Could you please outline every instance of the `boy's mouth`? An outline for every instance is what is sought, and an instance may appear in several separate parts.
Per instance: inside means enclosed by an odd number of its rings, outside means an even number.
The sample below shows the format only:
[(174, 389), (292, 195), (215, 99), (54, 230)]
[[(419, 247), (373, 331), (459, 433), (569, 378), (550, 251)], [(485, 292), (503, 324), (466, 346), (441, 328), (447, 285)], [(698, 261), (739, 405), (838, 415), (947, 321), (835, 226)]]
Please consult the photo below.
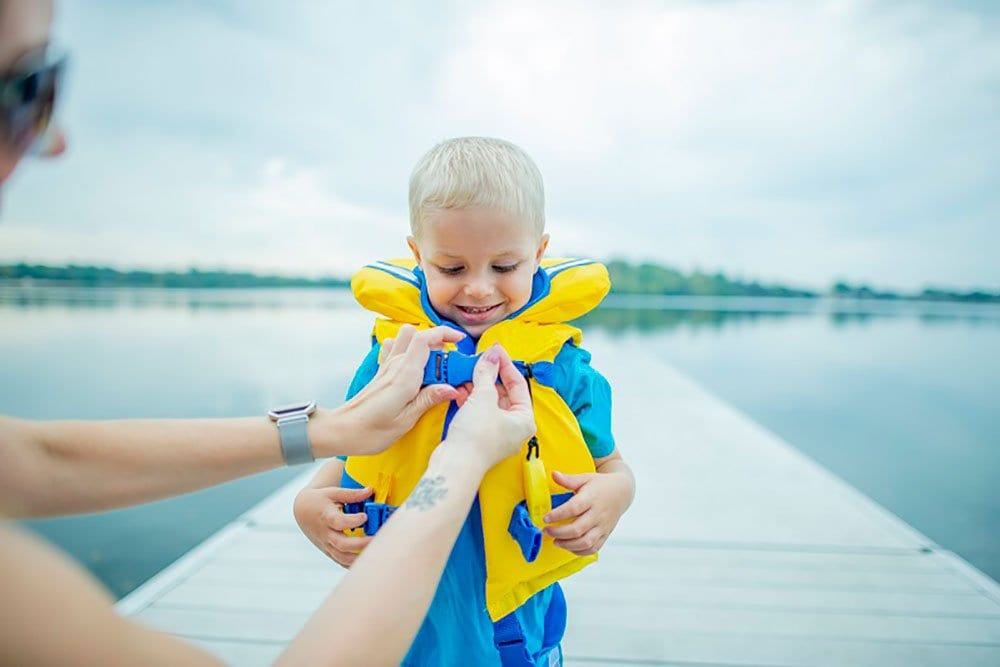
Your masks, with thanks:
[(491, 306), (478, 307), (458, 306), (456, 307), (464, 312), (470, 314), (478, 314), (487, 312), (499, 307), (499, 303)]
[(456, 309), (463, 314), (468, 321), (477, 322), (487, 319), (503, 304), (495, 304), (491, 306), (475, 307), (456, 305)]

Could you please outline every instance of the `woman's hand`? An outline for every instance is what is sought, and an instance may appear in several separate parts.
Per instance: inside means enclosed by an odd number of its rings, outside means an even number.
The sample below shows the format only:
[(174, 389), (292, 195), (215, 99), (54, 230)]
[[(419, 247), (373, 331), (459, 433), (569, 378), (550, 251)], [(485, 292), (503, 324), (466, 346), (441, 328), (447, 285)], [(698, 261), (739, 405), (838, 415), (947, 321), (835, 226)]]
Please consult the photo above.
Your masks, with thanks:
[(426, 411), (437, 404), (458, 399), (463, 392), (444, 383), (421, 387), (425, 367), (431, 350), (443, 348), (446, 343), (456, 343), (466, 335), (450, 327), (437, 327), (419, 332), (411, 325), (403, 325), (395, 338), (383, 341), (379, 370), (370, 383), (342, 407), (317, 414), (310, 422), (310, 436), (316, 457), (327, 457), (335, 454), (364, 455), (379, 453), (407, 432)]
[[(502, 346), (494, 345), (478, 360), (474, 373), (472, 390), (450, 424), (447, 438), (437, 450), (453, 451), (480, 466), (483, 473), (502, 460), (518, 452), (523, 444), (536, 431), (529, 390), (526, 382)], [(499, 375), (500, 384), (495, 383)]]

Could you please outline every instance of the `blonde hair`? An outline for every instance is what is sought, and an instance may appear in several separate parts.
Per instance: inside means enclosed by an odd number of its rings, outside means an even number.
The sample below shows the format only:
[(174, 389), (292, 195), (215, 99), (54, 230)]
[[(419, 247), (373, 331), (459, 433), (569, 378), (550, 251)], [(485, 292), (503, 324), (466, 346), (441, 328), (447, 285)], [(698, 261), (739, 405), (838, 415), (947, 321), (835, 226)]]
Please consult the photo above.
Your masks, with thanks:
[(446, 140), (433, 147), (418, 161), (410, 177), (409, 196), (411, 231), (417, 237), (427, 213), (440, 210), (473, 207), (479, 207), (500, 210), (532, 223), (540, 236), (544, 230), (544, 188), (541, 173), (527, 153), (514, 144), (500, 139), (481, 137), (461, 137)]

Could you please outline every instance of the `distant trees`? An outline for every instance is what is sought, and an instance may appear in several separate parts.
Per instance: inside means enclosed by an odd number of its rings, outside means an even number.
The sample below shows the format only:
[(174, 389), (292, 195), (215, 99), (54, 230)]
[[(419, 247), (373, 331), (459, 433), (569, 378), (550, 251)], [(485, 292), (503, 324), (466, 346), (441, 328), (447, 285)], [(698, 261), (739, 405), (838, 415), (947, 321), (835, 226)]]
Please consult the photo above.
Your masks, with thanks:
[[(84, 266), (50, 266), (22, 263), (0, 266), (0, 282), (32, 282), (40, 284), (58, 284), (91, 287), (228, 288), (339, 287), (349, 286), (349, 280), (341, 277), (308, 278), (280, 276), (262, 276), (247, 272), (205, 271), (193, 268), (183, 272), (123, 271), (106, 267)], [(697, 271), (685, 274), (673, 268), (649, 262), (634, 264), (618, 259), (606, 262), (612, 281), (612, 292), (619, 294), (652, 295), (772, 297), (817, 297), (821, 294), (811, 290), (730, 279), (720, 272), (708, 273)], [(827, 295), (838, 298), (873, 299), (914, 299), (938, 301), (1000, 302), (1000, 295), (982, 291), (957, 292), (938, 288), (929, 288), (914, 294), (902, 294), (876, 290), (865, 284), (854, 286), (840, 280), (832, 286)]]
[(643, 263), (634, 265), (622, 260), (610, 260), (607, 265), (612, 282), (613, 293), (630, 294), (712, 296), (787, 296), (810, 297), (818, 296), (816, 292), (779, 286), (766, 286), (755, 281), (749, 283), (730, 279), (721, 273), (710, 274), (696, 271), (686, 275), (675, 269), (652, 263)]
[(22, 263), (14, 265), (0, 266), (0, 280), (13, 281), (33, 281), (41, 283), (55, 283), (91, 287), (151, 287), (174, 288), (241, 288), (264, 287), (344, 287), (350, 283), (347, 279), (332, 277), (314, 279), (278, 276), (260, 276), (247, 272), (207, 271), (193, 269), (183, 272), (120, 271), (112, 268), (74, 265), (55, 267)]

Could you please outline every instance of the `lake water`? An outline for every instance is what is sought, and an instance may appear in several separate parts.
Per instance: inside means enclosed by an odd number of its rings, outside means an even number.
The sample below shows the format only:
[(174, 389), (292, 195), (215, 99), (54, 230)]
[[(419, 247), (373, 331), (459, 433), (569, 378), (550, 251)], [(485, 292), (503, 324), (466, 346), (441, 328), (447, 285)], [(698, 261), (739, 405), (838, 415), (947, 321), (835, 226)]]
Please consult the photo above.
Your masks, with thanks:
[[(640, 348), (673, 365), (774, 432), (933, 539), (1000, 580), (1000, 307), (935, 304), (885, 304), (763, 299), (618, 298), (582, 322), (586, 337)], [(327, 406), (340, 402), (354, 368), (367, 349), (370, 317), (354, 305), (348, 292), (333, 290), (192, 291), (0, 287), (0, 413), (37, 418), (208, 417), (259, 414), (273, 404), (314, 397)], [(279, 470), (187, 496), (120, 511), (25, 523), (75, 556), (121, 597), (296, 474), (297, 470)]]

